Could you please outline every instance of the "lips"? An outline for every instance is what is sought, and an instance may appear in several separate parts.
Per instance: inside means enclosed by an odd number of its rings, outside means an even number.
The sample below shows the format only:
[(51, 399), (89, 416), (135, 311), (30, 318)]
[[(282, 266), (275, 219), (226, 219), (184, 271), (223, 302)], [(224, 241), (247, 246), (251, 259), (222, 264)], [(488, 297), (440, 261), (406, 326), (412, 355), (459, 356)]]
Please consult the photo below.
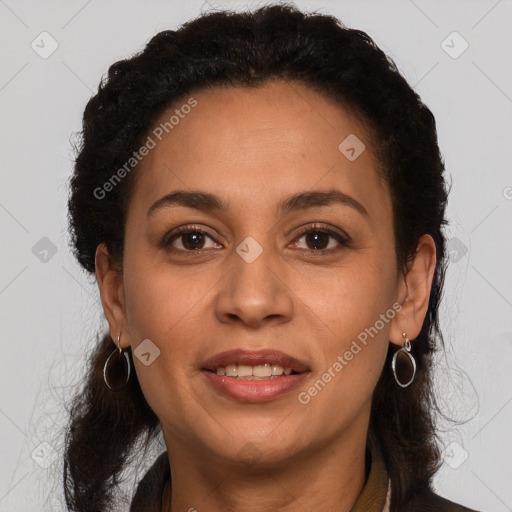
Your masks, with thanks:
[[(303, 362), (282, 352), (273, 350), (250, 351), (240, 350), (232, 350), (217, 354), (205, 362), (202, 369), (203, 374), (216, 392), (240, 402), (264, 402), (276, 399), (286, 394), (300, 386), (310, 373), (308, 366)], [(246, 373), (251, 367), (259, 371), (264, 367), (281, 368), (283, 373), (279, 375), (268, 375), (264, 377), (247, 376), (241, 377), (236, 370), (243, 368)]]

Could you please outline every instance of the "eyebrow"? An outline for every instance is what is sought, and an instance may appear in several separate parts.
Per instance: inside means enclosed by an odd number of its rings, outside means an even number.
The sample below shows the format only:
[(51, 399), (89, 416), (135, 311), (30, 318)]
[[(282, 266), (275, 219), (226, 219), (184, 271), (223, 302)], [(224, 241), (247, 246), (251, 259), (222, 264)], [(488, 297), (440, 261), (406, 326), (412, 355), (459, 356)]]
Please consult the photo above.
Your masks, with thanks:
[[(294, 194), (287, 197), (277, 205), (277, 212), (282, 215), (293, 211), (297, 211), (316, 207), (329, 206), (333, 204), (338, 204), (352, 208), (364, 216), (369, 217), (368, 212), (362, 204), (352, 197), (336, 189), (324, 191), (307, 191)], [(225, 211), (229, 210), (229, 202), (220, 196), (207, 192), (198, 190), (194, 191), (189, 191), (177, 190), (162, 197), (152, 204), (147, 213), (148, 219), (152, 216), (159, 210), (166, 207), (179, 206), (200, 210), (206, 212), (221, 211)]]

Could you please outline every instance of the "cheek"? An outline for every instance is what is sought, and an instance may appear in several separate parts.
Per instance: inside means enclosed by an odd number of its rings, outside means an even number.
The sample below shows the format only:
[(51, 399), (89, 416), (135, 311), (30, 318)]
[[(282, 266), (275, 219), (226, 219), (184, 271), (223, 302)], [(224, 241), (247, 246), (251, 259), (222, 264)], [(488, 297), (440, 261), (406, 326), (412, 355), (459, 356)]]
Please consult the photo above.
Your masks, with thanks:
[[(206, 284), (201, 286), (197, 283), (190, 283), (176, 272), (171, 273), (161, 265), (148, 266), (143, 264), (135, 265), (125, 262), (125, 275), (126, 314), (136, 374), (146, 399), (159, 418), (166, 418), (171, 410), (175, 416), (185, 418), (189, 412), (187, 403), (190, 393), (188, 382), (194, 357), (194, 344), (190, 342), (197, 337), (198, 321), (194, 316), (195, 310), (209, 288)], [(151, 363), (147, 365), (137, 357), (139, 346), (145, 340), (151, 340), (150, 351), (158, 354), (155, 358), (151, 355)]]
[(314, 314), (309, 315), (319, 325), (325, 335), (319, 336), (318, 347), (322, 353), (322, 364), (319, 369), (320, 379), (328, 384), (329, 391), (323, 395), (326, 400), (335, 400), (331, 393), (342, 395), (349, 402), (365, 400), (371, 393), (379, 377), (388, 349), (388, 333), (396, 313), (392, 306), (394, 294), (393, 267), (390, 261), (361, 258), (356, 267), (346, 267), (335, 273), (331, 272), (326, 279), (321, 278), (316, 280), (318, 287), (310, 287), (306, 311), (311, 310)]
[(301, 288), (297, 294), (306, 304), (314, 319), (315, 315), (319, 324), (324, 326), (326, 333), (343, 343), (349, 337), (356, 337), (362, 330), (373, 325), (392, 305), (394, 286), (391, 269), (385, 266), (385, 262), (370, 257), (370, 253), (354, 258), (338, 269), (334, 268), (312, 270), (308, 278), (295, 281), (293, 288), (297, 289), (297, 283), (302, 282)]
[(330, 279), (328, 299), (319, 294), (312, 296), (310, 306), (329, 328), (321, 330), (326, 336), (319, 336), (316, 341), (317, 354), (321, 354), (314, 376), (298, 397), (299, 403), (309, 408), (309, 418), (318, 418), (325, 432), (336, 432), (340, 425), (347, 425), (357, 418), (362, 410), (368, 410), (373, 391), (380, 376), (388, 348), (388, 334), (395, 312), (391, 306), (389, 289), (382, 278), (382, 273), (376, 269), (363, 273), (343, 273)]
[(207, 281), (202, 279), (197, 274), (192, 281), (178, 270), (171, 271), (170, 267), (160, 262), (154, 263), (143, 254), (132, 253), (132, 258), (125, 260), (125, 280), (126, 314), (128, 323), (136, 344), (141, 336), (149, 338), (151, 333), (163, 343), (165, 333), (171, 334), (174, 329), (179, 328), (180, 324), (187, 315), (193, 313), (194, 307), (198, 304), (208, 288)]
[(177, 271), (170, 272), (169, 268), (162, 265), (145, 266), (142, 260), (135, 266), (126, 261), (125, 272), (126, 314), (132, 351), (136, 351), (139, 344), (148, 338), (159, 350), (158, 358), (152, 367), (145, 367), (134, 360), (142, 384), (150, 380), (155, 382), (159, 379), (169, 380), (169, 376), (176, 376), (190, 369), (194, 345), (193, 340), (197, 330), (196, 312), (209, 287), (198, 278), (192, 283)]

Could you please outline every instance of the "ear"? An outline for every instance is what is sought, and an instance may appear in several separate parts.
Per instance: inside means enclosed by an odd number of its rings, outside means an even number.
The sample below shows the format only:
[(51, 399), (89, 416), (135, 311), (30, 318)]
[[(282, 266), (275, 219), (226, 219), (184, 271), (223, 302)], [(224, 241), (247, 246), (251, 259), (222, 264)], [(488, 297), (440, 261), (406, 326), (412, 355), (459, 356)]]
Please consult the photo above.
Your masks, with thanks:
[(402, 308), (392, 320), (390, 332), (390, 342), (401, 346), (404, 339), (402, 335), (404, 331), (410, 340), (414, 340), (420, 333), (428, 308), (429, 301), (436, 264), (436, 247), (433, 239), (430, 235), (426, 234), (419, 239), (415, 256), (408, 266), (406, 273), (400, 275), (398, 298)]
[(107, 248), (105, 244), (101, 244), (97, 246), (95, 257), (95, 269), (96, 279), (99, 287), (103, 308), (109, 324), (110, 334), (115, 344), (120, 333), (120, 347), (127, 348), (130, 344), (127, 327), (125, 305), (123, 277), (121, 270), (114, 265), (111, 259)]

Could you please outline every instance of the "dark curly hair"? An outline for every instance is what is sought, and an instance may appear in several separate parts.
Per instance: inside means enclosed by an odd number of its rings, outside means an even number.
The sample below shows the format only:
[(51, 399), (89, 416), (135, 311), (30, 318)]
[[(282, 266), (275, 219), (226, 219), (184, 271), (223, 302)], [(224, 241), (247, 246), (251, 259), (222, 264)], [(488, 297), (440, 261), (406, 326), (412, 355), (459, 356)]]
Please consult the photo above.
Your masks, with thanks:
[[(367, 444), (378, 448), (390, 474), (392, 485), (391, 511), (398, 511), (418, 490), (429, 489), (440, 462), (435, 416), (437, 409), (432, 383), (433, 355), (443, 341), (437, 318), (446, 267), (444, 226), (447, 197), (443, 160), (439, 151), (434, 116), (398, 71), (396, 66), (365, 32), (345, 27), (334, 16), (302, 12), (290, 4), (264, 6), (252, 12), (210, 12), (184, 24), (177, 30), (166, 30), (155, 35), (138, 55), (114, 63), (85, 108), (81, 137), (70, 186), (69, 215), (73, 252), (85, 271), (94, 272), (96, 246), (105, 242), (112, 260), (122, 269), (124, 232), (128, 203), (135, 181), (137, 166), (101, 200), (96, 192), (141, 146), (157, 119), (172, 105), (198, 90), (215, 87), (256, 87), (274, 79), (304, 84), (347, 109), (368, 127), (380, 165), (379, 174), (387, 184), (392, 198), (396, 258), (399, 268), (405, 271), (423, 234), (430, 234), (435, 241), (437, 261), (426, 317), (412, 350), (418, 366), (415, 381), (407, 388), (398, 388), (390, 371), (391, 359), (397, 348), (390, 343), (385, 366), (374, 391)], [(71, 402), (69, 423), (66, 433), (64, 467), (65, 499), (70, 510), (84, 512), (111, 510), (122, 469), (142, 454), (134, 448), (145, 435), (146, 444), (160, 432), (159, 420), (146, 402), (135, 374), (123, 392), (111, 393), (102, 380), (102, 365), (113, 348), (111, 336), (104, 335), (91, 354), (87, 381)]]

